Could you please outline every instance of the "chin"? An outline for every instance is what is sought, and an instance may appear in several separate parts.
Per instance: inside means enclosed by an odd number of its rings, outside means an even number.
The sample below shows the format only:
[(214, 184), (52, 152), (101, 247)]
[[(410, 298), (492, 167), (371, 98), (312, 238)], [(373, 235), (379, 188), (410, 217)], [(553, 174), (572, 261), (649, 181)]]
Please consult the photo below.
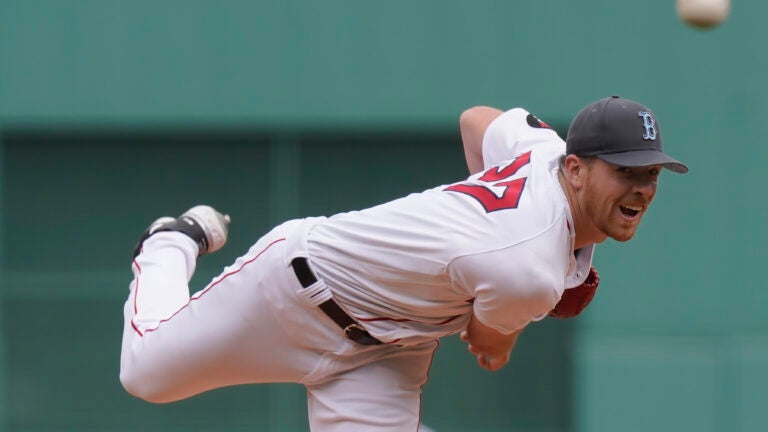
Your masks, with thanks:
[(620, 233), (615, 233), (609, 236), (612, 238), (617, 241), (622, 242), (627, 242), (631, 240), (634, 236), (636, 231), (632, 230), (634, 231), (628, 233), (624, 232)]
[(611, 237), (615, 240), (619, 242), (627, 242), (631, 240), (632, 238), (632, 236), (628, 237)]

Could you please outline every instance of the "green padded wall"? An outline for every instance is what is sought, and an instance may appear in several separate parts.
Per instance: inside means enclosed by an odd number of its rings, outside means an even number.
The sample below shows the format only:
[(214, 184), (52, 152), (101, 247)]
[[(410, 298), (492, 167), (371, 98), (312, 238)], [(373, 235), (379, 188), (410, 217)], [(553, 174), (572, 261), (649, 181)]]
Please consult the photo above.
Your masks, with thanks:
[(5, 339), (6, 333), (4, 327), (4, 314), (5, 308), (4, 303), (5, 289), (8, 285), (6, 279), (4, 242), (4, 218), (5, 212), (4, 205), (3, 192), (5, 188), (3, 183), (4, 179), (3, 171), (4, 163), (4, 146), (2, 138), (2, 130), (0, 130), (0, 430), (6, 430), (7, 408), (7, 401), (9, 396), (7, 380), (10, 373), (6, 367), (6, 343)]

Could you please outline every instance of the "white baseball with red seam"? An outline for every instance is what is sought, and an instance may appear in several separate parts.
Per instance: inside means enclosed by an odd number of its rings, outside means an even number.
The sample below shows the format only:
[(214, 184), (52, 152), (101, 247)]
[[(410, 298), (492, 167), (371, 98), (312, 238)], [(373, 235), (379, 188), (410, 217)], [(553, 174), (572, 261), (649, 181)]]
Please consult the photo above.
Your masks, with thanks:
[(681, 20), (694, 27), (699, 28), (711, 28), (723, 22), (730, 14), (731, 0), (676, 0), (676, 4), (677, 12)]

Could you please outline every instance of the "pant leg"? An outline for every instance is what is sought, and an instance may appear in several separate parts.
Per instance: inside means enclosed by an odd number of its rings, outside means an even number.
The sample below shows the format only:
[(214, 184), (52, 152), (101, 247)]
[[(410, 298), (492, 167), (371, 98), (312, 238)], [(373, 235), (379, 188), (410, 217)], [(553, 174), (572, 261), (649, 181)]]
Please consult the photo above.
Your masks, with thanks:
[(131, 315), (130, 324), (134, 332), (140, 335), (153, 330), (164, 320), (183, 307), (190, 299), (188, 283), (195, 271), (198, 248), (194, 241), (184, 234), (176, 232), (161, 232), (145, 241), (145, 250), (133, 260), (132, 267), (134, 278), (130, 286), (129, 299), (126, 303), (126, 316)]
[(412, 347), (404, 348), (393, 348), (380, 358), (369, 363), (342, 373), (323, 383), (308, 386), (308, 407), (310, 427), (313, 432), (356, 432), (360, 431), (391, 432), (416, 432), (419, 428), (422, 389), (428, 378), (428, 373), (434, 353), (438, 345), (437, 340)]
[(345, 342), (325, 327), (309, 325), (321, 312), (302, 303), (294, 292), (301, 287), (284, 258), (285, 237), (291, 234), (290, 230), (281, 227), (261, 239), (243, 256), (226, 269), (205, 288), (190, 297), (187, 284), (193, 272), (197, 251), (190, 239), (179, 233), (157, 233), (145, 241), (143, 251), (134, 262), (134, 277), (124, 311), (125, 316), (120, 378), (128, 393), (152, 402), (168, 402), (189, 397), (207, 390), (230, 385), (267, 382), (298, 382), (315, 368), (325, 350), (333, 350)]

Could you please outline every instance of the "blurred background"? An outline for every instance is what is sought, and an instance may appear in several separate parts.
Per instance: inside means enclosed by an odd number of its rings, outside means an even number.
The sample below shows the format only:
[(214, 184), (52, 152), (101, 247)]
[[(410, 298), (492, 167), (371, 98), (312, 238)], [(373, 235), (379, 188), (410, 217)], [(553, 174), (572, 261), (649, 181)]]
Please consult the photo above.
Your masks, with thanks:
[(691, 29), (677, 19), (674, 1), (620, 2), (613, 0), (468, 1), (444, 0), (369, 2), (146, 0), (0, 0), (0, 430), (13, 432), (98, 431), (308, 431), (304, 388), (289, 384), (225, 388), (169, 405), (152, 405), (127, 395), (118, 380), (123, 303), (130, 278), (130, 253), (140, 233), (158, 216), (179, 214), (196, 203), (209, 203), (233, 215), (231, 241), (220, 253), (203, 258), (192, 284), (198, 290), (272, 226), (289, 218), (333, 213), (365, 207), (467, 176), (457, 124), (460, 113), (469, 106), (525, 107), (564, 135), (572, 116), (587, 103), (614, 94), (640, 101), (656, 111), (667, 152), (690, 165), (689, 175), (663, 174), (655, 204), (631, 244), (604, 243), (594, 259), (603, 281), (591, 307), (576, 320), (536, 322), (523, 334), (509, 366), (495, 374), (481, 370), (456, 336), (442, 341), (423, 398), (423, 424), (436, 431), (600, 432), (605, 431), (763, 431), (768, 383), (768, 297), (762, 267), (768, 257), (766, 146), (758, 129), (768, 116), (768, 59), (762, 47), (768, 3), (735, 1), (729, 20), (709, 32)]

